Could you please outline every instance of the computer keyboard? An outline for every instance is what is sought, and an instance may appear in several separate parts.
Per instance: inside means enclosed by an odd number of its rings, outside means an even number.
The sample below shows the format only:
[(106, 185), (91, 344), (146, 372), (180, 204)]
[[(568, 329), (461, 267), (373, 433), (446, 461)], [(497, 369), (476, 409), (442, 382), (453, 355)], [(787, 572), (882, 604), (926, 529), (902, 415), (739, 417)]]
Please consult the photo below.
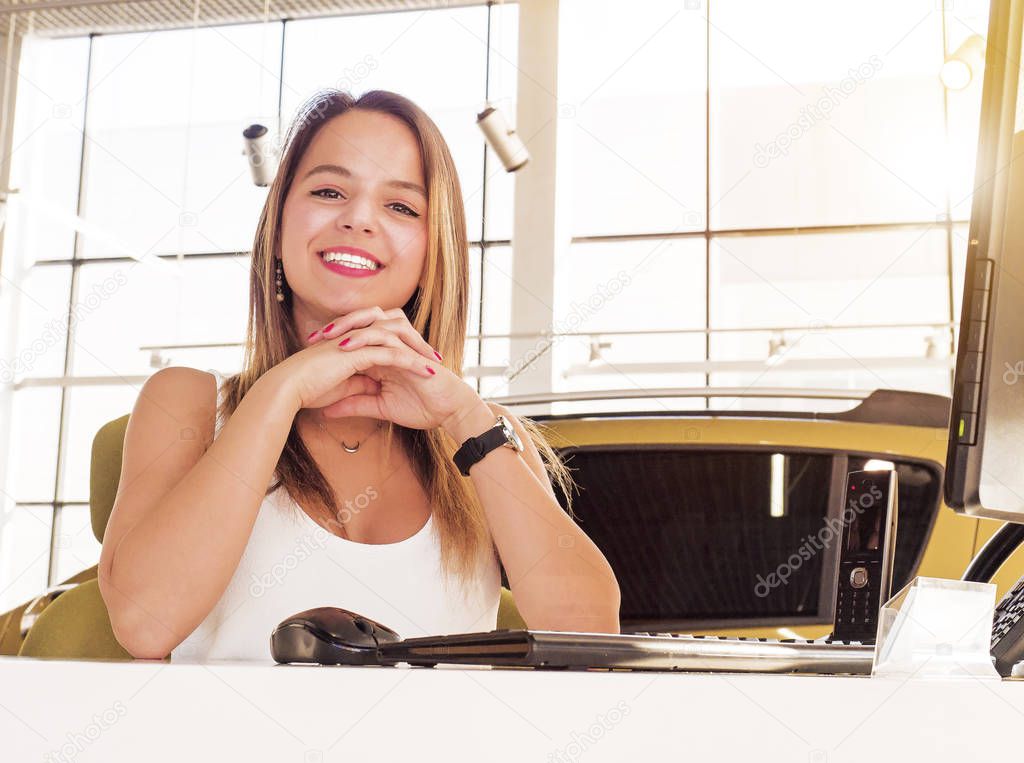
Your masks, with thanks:
[(1016, 663), (1024, 659), (1024, 576), (1016, 584), (1000, 601), (995, 609), (991, 637), (991, 652), (996, 669), (1004, 677), (1011, 675), (1013, 667)]
[(686, 639), (702, 639), (750, 642), (787, 644), (797, 643), (802, 644), (833, 644), (842, 645), (873, 646), (873, 640), (863, 642), (832, 640), (829, 636), (813, 640), (793, 638), (785, 639), (779, 639), (760, 637), (742, 637), (718, 635), (703, 635), (681, 634), (662, 632), (634, 632), (628, 635), (637, 635)]
[(487, 632), (411, 638), (379, 646), (379, 654), (383, 663), (405, 662), (411, 665), (433, 666), (439, 663), (480, 664), (558, 669), (599, 669), (722, 672), (764, 672), (832, 674), (869, 674), (872, 666), (875, 648), (867, 644), (795, 639), (777, 640), (751, 637), (705, 636), (648, 632), (611, 634), (531, 630), (499, 630)]

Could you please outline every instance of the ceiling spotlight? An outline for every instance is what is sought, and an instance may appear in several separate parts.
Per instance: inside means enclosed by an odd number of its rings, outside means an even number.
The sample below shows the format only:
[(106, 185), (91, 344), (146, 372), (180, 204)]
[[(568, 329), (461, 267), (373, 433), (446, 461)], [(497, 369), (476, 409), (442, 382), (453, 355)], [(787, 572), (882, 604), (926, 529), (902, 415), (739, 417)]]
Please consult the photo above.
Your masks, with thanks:
[(477, 123), (489, 144), (501, 160), (506, 172), (515, 172), (524, 166), (529, 160), (529, 153), (513, 127), (509, 128), (501, 111), (489, 103), (484, 110), (477, 115)]
[(961, 90), (965, 88), (977, 77), (982, 73), (984, 67), (985, 47), (985, 39), (980, 35), (975, 34), (967, 38), (945, 61), (941, 70), (940, 77), (943, 84), (949, 90)]
[(273, 181), (278, 165), (278, 156), (267, 127), (259, 124), (253, 124), (243, 130), (244, 146), (242, 153), (246, 154), (254, 184), (261, 187), (268, 186)]

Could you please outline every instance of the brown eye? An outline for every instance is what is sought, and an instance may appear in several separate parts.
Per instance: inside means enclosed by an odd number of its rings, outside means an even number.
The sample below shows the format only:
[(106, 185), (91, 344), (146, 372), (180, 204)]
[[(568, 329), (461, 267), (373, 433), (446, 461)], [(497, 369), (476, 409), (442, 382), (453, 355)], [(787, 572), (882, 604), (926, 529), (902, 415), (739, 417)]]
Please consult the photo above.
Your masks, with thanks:
[(391, 206), (397, 206), (402, 208), (407, 211), (401, 213), (415, 218), (415, 217), (419, 217), (419, 214), (414, 211), (407, 206), (401, 203), (396, 202)]

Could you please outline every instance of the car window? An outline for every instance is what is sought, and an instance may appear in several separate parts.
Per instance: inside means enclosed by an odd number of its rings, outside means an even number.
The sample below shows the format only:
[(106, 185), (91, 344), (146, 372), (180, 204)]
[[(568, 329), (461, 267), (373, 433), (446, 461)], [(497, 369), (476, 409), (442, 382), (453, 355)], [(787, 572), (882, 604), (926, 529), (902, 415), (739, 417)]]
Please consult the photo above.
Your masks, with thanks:
[[(722, 625), (827, 622), (832, 612), (820, 610), (830, 601), (834, 580), (840, 526), (828, 517), (835, 454), (824, 452), (774, 452), (763, 450), (700, 449), (660, 446), (590, 446), (564, 449), (562, 455), (581, 491), (573, 497), (573, 510), (580, 526), (603, 552), (617, 575), (621, 594), (620, 619), (623, 626), (661, 624), (667, 629), (716, 623)], [(938, 504), (938, 479), (933, 470), (915, 463), (896, 463), (900, 483), (897, 551), (893, 584), (899, 586), (913, 573)], [(840, 454), (842, 471), (862, 468), (869, 457), (847, 459)]]

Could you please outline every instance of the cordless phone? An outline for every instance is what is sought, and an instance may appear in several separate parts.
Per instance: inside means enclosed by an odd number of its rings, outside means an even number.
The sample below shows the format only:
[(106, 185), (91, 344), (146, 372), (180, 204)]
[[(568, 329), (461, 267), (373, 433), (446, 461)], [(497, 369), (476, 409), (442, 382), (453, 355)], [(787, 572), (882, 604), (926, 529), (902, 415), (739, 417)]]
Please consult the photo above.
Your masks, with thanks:
[(837, 596), (832, 641), (855, 641), (864, 644), (875, 643), (881, 605), (890, 598), (891, 592), (897, 518), (897, 475), (895, 470), (850, 471), (846, 482), (837, 586)]

